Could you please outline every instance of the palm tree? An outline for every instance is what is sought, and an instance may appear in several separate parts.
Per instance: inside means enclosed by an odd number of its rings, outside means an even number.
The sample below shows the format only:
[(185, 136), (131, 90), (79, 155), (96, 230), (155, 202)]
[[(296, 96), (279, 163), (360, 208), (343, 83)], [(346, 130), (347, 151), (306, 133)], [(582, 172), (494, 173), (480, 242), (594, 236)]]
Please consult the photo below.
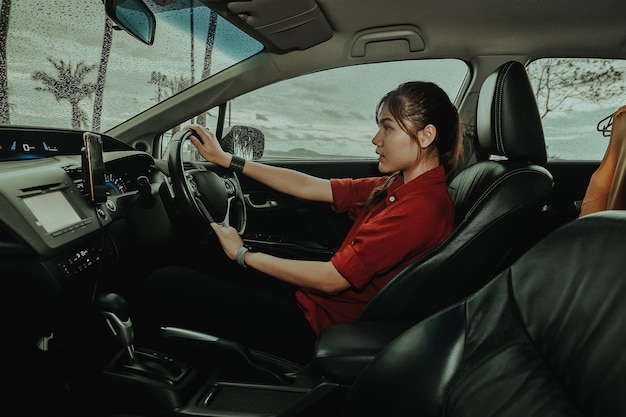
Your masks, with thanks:
[(190, 8), (189, 6), (190, 14), (190, 37), (191, 35), (190, 44), (190, 66), (191, 64), (190, 73), (190, 79), (193, 84), (195, 77), (194, 69), (195, 63), (195, 45), (194, 38), (195, 34), (194, 23), (194, 13), (193, 0), (190, 0)]
[(0, 124), (10, 124), (10, 115), (8, 97), (8, 82), (7, 71), (6, 48), (6, 44), (9, 25), (9, 20), (11, 5), (11, 0), (3, 0), (0, 10)]
[[(191, 84), (191, 80), (183, 76), (177, 77), (179, 76), (174, 76), (173, 79), (169, 79), (168, 80), (166, 76), (167, 81), (166, 85), (169, 90), (169, 96), (172, 96), (188, 88)], [(180, 126), (178, 125), (172, 128), (172, 133), (176, 133), (180, 130)]]
[(212, 58), (212, 54), (214, 46), (217, 24), (217, 14), (211, 10), (210, 15), (209, 24), (208, 28), (206, 44), (204, 63), (202, 75), (202, 79), (206, 79), (210, 75), (211, 69)]
[[(210, 15), (209, 26), (208, 28), (206, 45), (204, 62), (202, 76), (202, 80), (208, 78), (211, 72), (212, 55), (217, 24), (217, 14), (211, 10)], [(203, 126), (206, 126), (206, 111), (197, 116), (197, 123)]]
[(109, 57), (111, 48), (113, 28), (111, 20), (105, 16), (105, 25), (102, 50), (98, 72), (94, 102), (92, 129), (96, 132), (100, 130), (102, 109), (103, 94)]
[(170, 97), (188, 88), (191, 84), (191, 80), (183, 76), (174, 76), (173, 79), (168, 79), (167, 84), (166, 84), (170, 91)]
[[(174, 76), (173, 78), (169, 78), (165, 75), (157, 71), (153, 71), (149, 80), (148, 83), (157, 85), (157, 96), (153, 99), (158, 103), (169, 97), (174, 95), (182, 91), (190, 86), (190, 79), (183, 76)], [(181, 129), (178, 125), (172, 129), (172, 133), (175, 133)]]
[(45, 91), (54, 94), (57, 101), (66, 100), (70, 103), (72, 110), (72, 129), (78, 129), (87, 124), (87, 114), (80, 106), (80, 102), (85, 98), (90, 98), (96, 89), (96, 84), (92, 83), (86, 83), (85, 78), (96, 66), (95, 64), (90, 66), (80, 61), (73, 70), (71, 62), (66, 64), (63, 60), (56, 61), (48, 57), (48, 61), (54, 66), (58, 73), (58, 80), (42, 71), (37, 71), (32, 74), (32, 79), (41, 81), (45, 86), (34, 88), (39, 91)]
[(148, 83), (157, 85), (157, 94), (154, 100), (158, 103), (162, 101), (166, 97), (166, 93), (164, 92), (164, 88), (166, 88), (168, 84), (167, 76), (157, 71), (153, 71), (149, 80)]

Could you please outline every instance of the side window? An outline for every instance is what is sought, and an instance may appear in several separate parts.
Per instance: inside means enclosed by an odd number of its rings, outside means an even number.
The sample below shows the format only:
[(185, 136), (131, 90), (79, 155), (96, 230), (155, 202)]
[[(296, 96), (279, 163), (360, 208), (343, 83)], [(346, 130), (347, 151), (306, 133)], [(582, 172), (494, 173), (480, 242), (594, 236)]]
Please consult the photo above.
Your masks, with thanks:
[(602, 160), (608, 143), (608, 133), (602, 131), (607, 125), (609, 117), (622, 105), (626, 104), (626, 60), (545, 58), (533, 61), (526, 67), (533, 86), (543, 124), (547, 147), (547, 151), (549, 159), (576, 160)]
[(403, 82), (415, 80), (433, 81), (443, 88), (454, 102), (467, 80), (469, 71), (465, 62), (458, 60), (430, 60), (426, 61), (405, 61), (351, 66), (319, 72), (284, 81), (256, 90), (231, 101), (226, 124), (254, 127), (263, 132), (265, 149), (261, 159), (293, 158), (304, 159), (353, 158), (376, 158), (371, 140), (376, 131), (375, 116), (376, 105), (382, 96)]

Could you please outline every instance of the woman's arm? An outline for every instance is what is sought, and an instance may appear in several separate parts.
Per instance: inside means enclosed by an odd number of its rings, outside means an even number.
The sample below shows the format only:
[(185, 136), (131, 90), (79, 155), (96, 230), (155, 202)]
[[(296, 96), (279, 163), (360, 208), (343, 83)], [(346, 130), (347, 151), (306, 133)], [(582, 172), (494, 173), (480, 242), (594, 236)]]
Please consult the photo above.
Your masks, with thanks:
[(579, 217), (607, 209), (609, 198), (616, 198), (613, 196), (609, 197), (609, 193), (625, 195), (626, 191), (622, 190), (611, 190), (614, 176), (620, 159), (626, 157), (626, 104), (615, 112), (613, 118), (613, 125), (609, 142), (606, 149), (605, 154), (598, 168), (592, 175), (583, 199)]
[[(349, 288), (350, 284), (336, 269), (331, 262), (285, 259), (259, 252), (246, 252), (245, 257), (245, 264), (250, 267), (288, 283), (304, 288), (312, 289), (329, 294), (338, 292)], [(243, 245), (243, 241), (235, 229), (231, 227), (224, 227), (212, 222), (213, 228), (227, 256), (232, 260), (236, 259), (237, 253)]]
[(264, 273), (302, 288), (313, 289), (324, 293), (331, 294), (339, 292), (347, 289), (351, 286), (346, 279), (339, 273), (330, 261), (320, 261), (296, 260), (281, 258), (259, 252), (247, 252), (245, 256), (245, 261), (246, 265)]
[[(262, 164), (252, 161), (246, 161), (243, 171), (245, 175), (266, 185), (280, 192), (300, 198), (316, 201), (333, 203), (332, 191), (329, 180), (316, 177), (293, 170)], [(220, 146), (214, 134), (205, 128), (198, 125), (191, 125), (184, 128), (194, 131), (195, 135), (191, 136), (191, 141), (198, 151), (206, 160), (227, 168), (231, 164), (232, 154), (223, 151)]]

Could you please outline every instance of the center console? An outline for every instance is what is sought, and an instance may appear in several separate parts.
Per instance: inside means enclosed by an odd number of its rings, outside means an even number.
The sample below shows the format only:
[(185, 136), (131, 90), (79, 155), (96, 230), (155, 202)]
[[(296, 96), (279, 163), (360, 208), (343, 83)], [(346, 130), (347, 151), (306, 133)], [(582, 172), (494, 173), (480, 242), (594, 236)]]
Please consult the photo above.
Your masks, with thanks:
[[(95, 404), (106, 404), (113, 413), (135, 413), (139, 415), (176, 416), (183, 415), (223, 417), (238, 415), (252, 416), (295, 416), (310, 412), (328, 415), (327, 406), (335, 412), (340, 408), (338, 403), (348, 388), (320, 376), (312, 375), (307, 368), (261, 352), (250, 350), (239, 343), (184, 329), (168, 327), (162, 328), (162, 337), (177, 346), (173, 355), (141, 347), (135, 348), (131, 321), (122, 299), (113, 293), (96, 300), (108, 326), (122, 347), (96, 379), (94, 385), (89, 388), (91, 402)], [(189, 361), (186, 357), (196, 357), (199, 352), (206, 357), (202, 364), (196, 360)]]

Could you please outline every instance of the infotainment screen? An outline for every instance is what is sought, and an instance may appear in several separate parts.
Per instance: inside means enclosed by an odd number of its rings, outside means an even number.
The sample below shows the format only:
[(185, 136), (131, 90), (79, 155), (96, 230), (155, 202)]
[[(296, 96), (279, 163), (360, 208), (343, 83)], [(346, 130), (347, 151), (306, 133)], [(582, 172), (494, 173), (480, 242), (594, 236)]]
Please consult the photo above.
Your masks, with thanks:
[(23, 200), (26, 205), (31, 211), (41, 226), (49, 233), (59, 230), (81, 221), (81, 217), (79, 215), (69, 202), (62, 191), (52, 191), (24, 198)]

